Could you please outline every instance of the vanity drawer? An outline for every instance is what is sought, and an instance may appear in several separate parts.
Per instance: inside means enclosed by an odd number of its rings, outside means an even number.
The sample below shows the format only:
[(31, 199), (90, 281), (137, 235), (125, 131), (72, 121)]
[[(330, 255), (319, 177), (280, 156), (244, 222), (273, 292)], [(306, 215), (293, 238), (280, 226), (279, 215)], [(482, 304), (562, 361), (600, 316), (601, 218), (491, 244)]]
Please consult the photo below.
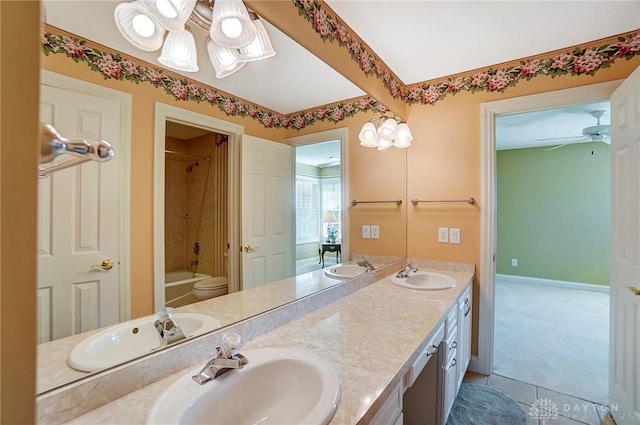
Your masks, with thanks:
[(458, 338), (457, 326), (453, 328), (444, 345), (444, 359), (447, 363), (451, 358), (451, 356), (455, 354), (457, 346), (457, 336)]
[(411, 387), (422, 371), (435, 352), (436, 352), (440, 344), (444, 337), (444, 324), (441, 324), (425, 346), (418, 357), (411, 366), (405, 377), (405, 387), (407, 388)]
[(445, 321), (446, 328), (445, 331), (445, 338), (449, 338), (457, 324), (457, 308), (452, 308), (450, 312), (448, 312), (447, 317)]

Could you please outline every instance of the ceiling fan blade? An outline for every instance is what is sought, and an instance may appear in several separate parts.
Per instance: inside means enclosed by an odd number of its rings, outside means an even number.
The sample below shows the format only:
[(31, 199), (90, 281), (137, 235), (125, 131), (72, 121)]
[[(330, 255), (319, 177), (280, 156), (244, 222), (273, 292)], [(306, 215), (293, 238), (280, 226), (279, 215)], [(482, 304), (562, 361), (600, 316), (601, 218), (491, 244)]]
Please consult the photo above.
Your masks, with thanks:
[(557, 145), (549, 148), (544, 150), (546, 151), (545, 152), (551, 151), (557, 149), (567, 146), (569, 144), (560, 144), (562, 145)]
[(562, 137), (546, 138), (536, 139), (536, 141), (543, 141), (562, 140), (577, 139), (581, 139), (585, 137), (584, 135), (581, 135), (577, 136), (568, 136)]

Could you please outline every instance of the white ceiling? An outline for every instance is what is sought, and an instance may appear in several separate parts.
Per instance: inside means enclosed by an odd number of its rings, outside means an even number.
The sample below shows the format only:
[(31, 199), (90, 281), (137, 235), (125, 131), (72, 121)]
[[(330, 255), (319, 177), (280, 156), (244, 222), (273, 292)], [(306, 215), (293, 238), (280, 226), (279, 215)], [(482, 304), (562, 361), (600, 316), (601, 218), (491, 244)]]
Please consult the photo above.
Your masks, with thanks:
[(305, 164), (321, 168), (340, 165), (341, 152), (340, 151), (341, 148), (340, 141), (329, 141), (327, 142), (317, 143), (299, 146), (295, 148), (295, 162)]
[[(456, 1), (326, 0), (327, 4), (380, 56), (405, 84), (415, 83), (588, 42), (640, 28), (640, 0), (626, 1), (541, 1), (531, 0), (509, 1)], [(364, 95), (364, 92), (270, 24), (265, 24), (278, 54), (273, 58), (248, 64), (235, 74), (223, 79), (216, 79), (206, 54), (204, 31), (192, 24), (200, 56), (198, 73), (184, 75), (284, 114)], [(44, 0), (45, 20), (49, 24), (160, 66), (156, 59), (159, 52), (143, 52), (128, 44), (118, 32), (113, 19), (113, 11), (119, 0)], [(544, 126), (546, 137), (556, 137), (575, 132), (582, 124), (558, 128), (555, 136), (550, 135), (553, 125)], [(568, 117), (581, 114), (569, 114), (562, 122), (570, 121)]]

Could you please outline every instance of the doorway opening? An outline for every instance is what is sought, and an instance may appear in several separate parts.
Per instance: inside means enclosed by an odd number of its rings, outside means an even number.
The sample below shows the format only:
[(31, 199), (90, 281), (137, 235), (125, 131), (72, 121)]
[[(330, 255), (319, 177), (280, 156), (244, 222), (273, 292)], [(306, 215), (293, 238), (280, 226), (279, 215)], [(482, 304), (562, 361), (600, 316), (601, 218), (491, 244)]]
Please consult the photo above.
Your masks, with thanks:
[[(620, 80), (598, 84), (517, 98), (486, 103), (481, 105), (481, 203), (483, 207), (481, 215), (481, 252), (479, 282), (478, 348), (476, 357), (472, 357), (471, 370), (487, 375), (491, 374), (494, 368), (494, 357), (496, 288), (495, 281), (496, 277), (497, 229), (497, 189), (496, 120), (496, 116), (551, 108), (607, 99), (620, 84)], [(542, 350), (539, 355), (545, 355)]]
[(294, 249), (296, 274), (298, 275), (341, 263), (343, 256), (348, 259), (348, 230), (347, 215), (344, 207), (348, 198), (348, 191), (346, 167), (347, 159), (347, 128), (342, 128), (288, 139), (287, 143), (294, 147), (294, 172), (295, 226)]
[(228, 290), (228, 176), (228, 135), (185, 125), (167, 120), (165, 141), (165, 306), (176, 307), (227, 294)]
[(492, 373), (590, 401), (603, 404), (607, 402), (609, 321), (610, 162), (610, 106), (608, 100), (512, 114), (503, 114), (496, 117), (496, 193), (497, 233), (495, 291), (495, 337)]
[[(201, 114), (156, 102), (154, 141), (154, 250), (154, 311), (164, 309), (167, 301), (187, 302), (192, 294), (183, 293), (175, 294), (166, 292), (167, 271), (185, 271), (192, 275), (197, 273), (209, 276), (207, 283), (223, 286), (221, 280), (226, 278), (227, 292), (231, 293), (240, 290), (240, 220), (239, 216), (240, 178), (239, 174), (240, 142), (243, 132), (241, 126)], [(179, 203), (173, 218), (168, 214), (171, 210), (166, 190), (179, 192), (184, 202)], [(173, 226), (183, 243), (177, 243), (178, 249), (166, 246), (165, 234)], [(191, 189), (179, 184), (166, 186), (172, 176), (179, 180), (194, 180)], [(213, 185), (214, 178), (223, 182), (218, 187), (217, 192), (204, 189)], [(180, 270), (169, 270), (174, 267), (172, 251), (176, 251)], [(203, 224), (223, 220), (226, 222), (203, 226)], [(184, 285), (192, 288), (197, 282), (188, 282)], [(204, 288), (206, 293), (215, 292), (212, 288)], [(204, 259), (205, 250), (212, 253)], [(188, 145), (183, 140), (190, 140), (194, 145)], [(216, 198), (222, 205), (214, 206)], [(217, 177), (216, 172), (224, 174)]]
[(340, 144), (340, 140), (333, 140), (324, 142), (303, 145), (295, 148), (295, 175), (296, 271), (297, 275), (320, 269), (327, 265), (334, 265), (340, 262), (342, 236), (341, 217), (342, 206)]

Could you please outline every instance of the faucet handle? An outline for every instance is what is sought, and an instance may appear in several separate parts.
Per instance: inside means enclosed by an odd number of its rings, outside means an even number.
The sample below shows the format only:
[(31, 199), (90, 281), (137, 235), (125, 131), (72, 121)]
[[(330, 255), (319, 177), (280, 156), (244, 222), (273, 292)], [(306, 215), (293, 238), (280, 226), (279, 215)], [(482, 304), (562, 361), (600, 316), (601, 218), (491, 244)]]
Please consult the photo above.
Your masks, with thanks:
[(240, 350), (244, 344), (244, 342), (239, 334), (231, 332), (227, 333), (224, 333), (222, 337), (222, 346), (220, 349), (220, 353), (223, 357), (230, 358), (236, 355)]

